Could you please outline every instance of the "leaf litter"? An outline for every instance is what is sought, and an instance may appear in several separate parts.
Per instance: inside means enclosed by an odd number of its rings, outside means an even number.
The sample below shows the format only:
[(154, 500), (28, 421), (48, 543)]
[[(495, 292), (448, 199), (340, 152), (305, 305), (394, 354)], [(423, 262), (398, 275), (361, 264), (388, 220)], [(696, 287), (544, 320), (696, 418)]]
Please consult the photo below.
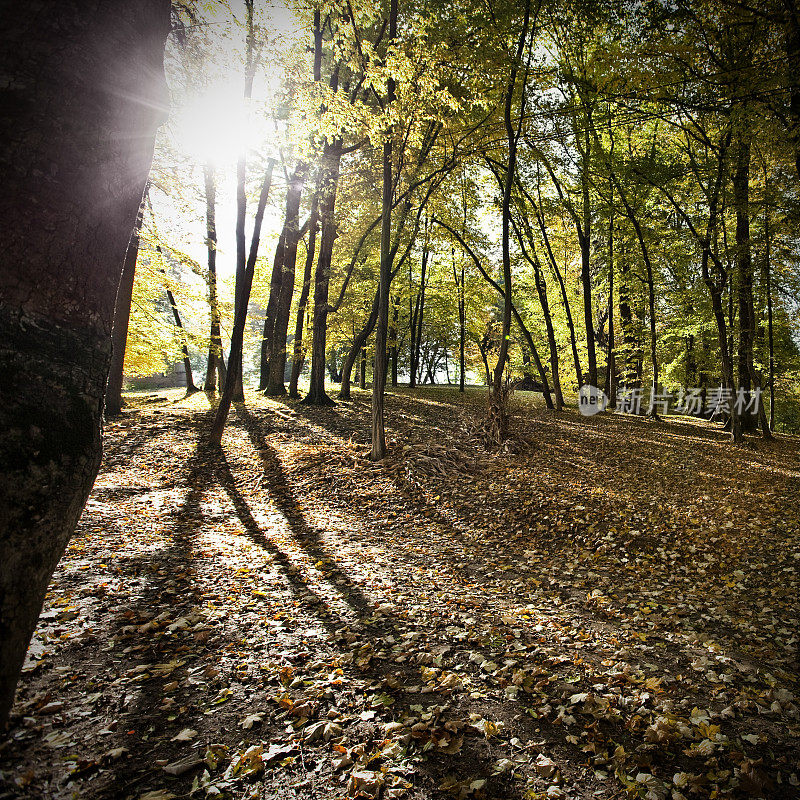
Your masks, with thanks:
[(368, 462), (369, 397), (356, 391), (352, 402), (321, 410), (252, 395), (231, 421), (221, 453), (196, 444), (210, 420), (206, 396), (139, 404), (107, 428), (104, 463), (81, 523), (53, 580), (24, 669), (9, 737), (0, 750), (3, 797), (178, 798), (681, 798), (799, 797), (798, 636), (800, 450), (796, 438), (733, 449), (720, 431), (700, 422), (655, 423), (614, 414), (584, 420), (573, 413), (554, 415), (523, 402), (511, 446), (491, 452), (477, 433), (485, 402), (482, 393), (422, 389), (393, 391), (387, 398), (391, 454), (381, 465)]

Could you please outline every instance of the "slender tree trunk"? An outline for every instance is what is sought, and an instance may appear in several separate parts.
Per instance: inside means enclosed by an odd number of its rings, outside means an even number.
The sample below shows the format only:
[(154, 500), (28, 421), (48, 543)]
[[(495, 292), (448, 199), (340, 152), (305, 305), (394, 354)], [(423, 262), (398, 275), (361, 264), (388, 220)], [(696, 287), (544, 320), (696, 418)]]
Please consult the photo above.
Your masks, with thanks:
[(309, 238), (304, 267), (303, 283), (299, 299), (296, 320), (289, 396), (293, 398), (299, 398), (298, 385), (300, 375), (304, 361), (303, 336), (309, 296), (312, 271), (316, 247), (316, 241), (318, 229), (318, 197), (319, 185), (317, 185), (312, 201), (309, 222)]
[(185, 332), (174, 295), (170, 289), (166, 287), (166, 293), (172, 312), (175, 325), (179, 332), (178, 335), (181, 341), (187, 395), (198, 391), (193, 380), (193, 375)]
[[(359, 385), (360, 390), (366, 389), (367, 361), (367, 351), (366, 347), (362, 347), (360, 358)], [(373, 382), (374, 380), (374, 373), (373, 375)]]
[[(386, 446), (384, 424), (384, 394), (387, 371), (387, 341), (389, 318), (389, 297), (392, 272), (391, 228), (392, 218), (392, 133), (391, 129), (386, 135), (383, 145), (383, 184), (379, 299), (378, 316), (375, 334), (375, 364), (373, 372), (372, 389), (371, 451), (370, 458), (374, 461), (382, 460), (386, 454)], [(389, 27), (388, 43), (391, 48), (397, 34), (398, 0), (390, 0)], [(387, 108), (391, 106), (395, 99), (395, 80), (390, 76), (387, 81)]]
[[(245, 254), (245, 231), (246, 197), (244, 192), (246, 172), (246, 163), (243, 156), (239, 161), (237, 172), (237, 272), (235, 295), (234, 322), (231, 339), (231, 346), (225, 383), (210, 434), (210, 444), (219, 446), (237, 388), (241, 383), (244, 332), (252, 283), (257, 259), (263, 217), (271, 186), (274, 160), (269, 160), (266, 174), (263, 180), (254, 221), (249, 254), (246, 261), (242, 261)], [(248, 4), (250, 11), (249, 17), (252, 21), (252, 5)]]
[(225, 372), (221, 338), (221, 323), (217, 287), (216, 257), (217, 251), (216, 208), (216, 184), (214, 168), (210, 162), (204, 165), (204, 177), (206, 204), (209, 300), (210, 314), (210, 341), (204, 390), (208, 392), (213, 392), (224, 384)]
[[(753, 387), (751, 377), (754, 371), (753, 358), (753, 345), (755, 324), (752, 286), (753, 282), (750, 234), (749, 206), (750, 144), (745, 131), (740, 131), (738, 145), (736, 149), (736, 166), (733, 178), (734, 199), (736, 214), (736, 253), (739, 324), (738, 375), (739, 390), (743, 393), (747, 402), (750, 397), (750, 391)], [(742, 428), (749, 432), (755, 431), (758, 425), (758, 412), (745, 412), (742, 416)]]
[(395, 296), (392, 306), (392, 310), (391, 325), (389, 329), (389, 357), (391, 368), (391, 386), (397, 387), (398, 371), (398, 349), (397, 344), (399, 312), (398, 306), (400, 298)]
[(764, 235), (765, 239), (765, 277), (767, 305), (768, 343), (769, 395), (770, 405), (768, 425), (770, 431), (774, 431), (775, 405), (774, 380), (774, 347), (773, 324), (773, 311), (771, 281), (771, 249), (769, 219), (768, 211), (765, 205)]
[(486, 386), (491, 387), (491, 372), (488, 360), (488, 355), (487, 351), (488, 349), (484, 343), (485, 337), (478, 345), (485, 371)]
[[(588, 380), (592, 386), (597, 386), (597, 368), (595, 346), (595, 338), (592, 296), (592, 285), (590, 265), (591, 225), (591, 213), (589, 183), (590, 148), (589, 129), (588, 124), (582, 157), (581, 172), (582, 197), (583, 201), (583, 224), (580, 238), (581, 256), (581, 278), (583, 290), (584, 318), (587, 338)], [(589, 109), (585, 109), (587, 116)]]
[(605, 393), (609, 399), (609, 408), (615, 408), (617, 391), (615, 347), (614, 300), (614, 222), (613, 199), (613, 184), (610, 188), (610, 205), (608, 251), (608, 313), (609, 327), (606, 369)]
[(138, 255), (140, 231), (144, 208), (141, 204), (136, 222), (126, 253), (122, 275), (117, 292), (112, 333), (112, 353), (105, 407), (105, 417), (109, 418), (121, 414), (122, 406), (122, 389), (124, 378), (124, 364), (136, 265)]
[[(459, 329), (459, 390), (462, 394), (465, 390), (465, 349), (466, 327), (465, 286), (465, 266), (462, 259), (460, 280), (456, 280), (457, 285), (458, 297)], [(454, 266), (454, 277), (458, 276)]]
[(163, 120), (167, 97), (163, 74), (164, 45), (169, 29), (169, 4), (163, 0), (54, 3), (4, 3), (0, 40), (0, 71), (4, 76), (4, 101), (0, 122), (0, 165), (5, 180), (0, 209), (6, 227), (0, 257), (0, 370), (7, 390), (0, 407), (0, 728), (5, 727), (23, 660), (53, 571), (72, 534), (100, 465), (102, 404), (108, 378), (115, 301), (126, 254), (151, 162), (156, 128)]
[(285, 228), (285, 244), (281, 284), (276, 308), (271, 350), (269, 380), (266, 392), (267, 396), (281, 396), (287, 393), (284, 384), (287, 355), (287, 337), (292, 298), (294, 290), (296, 261), (299, 238), (299, 207), (308, 165), (301, 163), (296, 168), (287, 191), (287, 204)]
[(550, 353), (551, 371), (555, 396), (555, 409), (560, 412), (564, 405), (560, 379), (558, 350), (553, 323), (549, 307), (546, 283), (537, 257), (534, 267), (536, 287), (545, 322)]
[(650, 351), (652, 371), (651, 403), (649, 413), (654, 418), (658, 417), (656, 405), (654, 401), (656, 395), (659, 391), (659, 366), (657, 356), (657, 343), (655, 309), (655, 299), (654, 276), (648, 248), (646, 244), (640, 224), (624, 196), (622, 199), (635, 230), (641, 249), (646, 269), (648, 292), (648, 310), (650, 334)]
[(319, 205), (321, 225), (320, 248), (315, 275), (314, 312), (312, 334), (312, 357), (309, 392), (302, 402), (313, 405), (333, 405), (334, 401), (325, 392), (325, 367), (326, 359), (328, 300), (333, 248), (336, 236), (336, 228), (334, 215), (340, 162), (342, 154), (342, 142), (337, 139), (331, 144), (325, 145), (322, 161), (322, 175), (320, 181), (320, 196)]
[(629, 390), (635, 387), (635, 370), (634, 365), (638, 344), (634, 324), (631, 296), (630, 273), (630, 266), (626, 257), (626, 252), (623, 248), (621, 252), (622, 259), (619, 292), (619, 307), (625, 364), (623, 376), (623, 385)]
[(270, 363), (275, 326), (275, 320), (286, 252), (286, 240), (287, 230), (285, 224), (281, 231), (275, 252), (270, 284), (270, 290), (262, 335), (260, 354), (260, 375), (259, 390), (266, 390), (269, 381)]
[(525, 87), (523, 83), (518, 125), (515, 131), (512, 119), (512, 111), (519, 64), (522, 58), (527, 39), (530, 19), (530, 0), (526, 0), (522, 30), (519, 37), (514, 65), (511, 69), (505, 90), (504, 107), (504, 122), (508, 152), (508, 159), (501, 204), (502, 224), (502, 261), (504, 298), (501, 332), (501, 339), (497, 363), (494, 370), (490, 400), (490, 415), (495, 420), (497, 436), (501, 440), (507, 436), (507, 412), (503, 399), (502, 377), (508, 355), (512, 309), (512, 281), (510, 247), (511, 197), (515, 177), (519, 134), (524, 116), (525, 98)]
[[(333, 247), (336, 236), (334, 213), (342, 149), (342, 139), (335, 138), (326, 142), (323, 149), (319, 182), (319, 208), (321, 225), (320, 248), (314, 279), (315, 285), (312, 331), (312, 353), (309, 392), (302, 402), (314, 405), (333, 405), (334, 401), (325, 392), (328, 299)], [(316, 83), (321, 82), (322, 46), (323, 28), (319, 7), (314, 12), (313, 34), (315, 38), (313, 76)], [(330, 86), (333, 92), (337, 92), (339, 71), (337, 66), (331, 75)]]
[(575, 328), (565, 282), (554, 256), (542, 215), (537, 211), (536, 216), (548, 257), (548, 262), (557, 279), (560, 290), (562, 303), (566, 316), (569, 334), (577, 387), (582, 386), (583, 378), (577, 347)]
[(349, 401), (351, 398), (350, 389), (352, 369), (357, 360), (374, 328), (377, 321), (379, 300), (379, 286), (375, 294), (368, 319), (361, 331), (355, 336), (353, 344), (344, 362), (342, 373), (341, 387), (339, 396), (341, 400)]

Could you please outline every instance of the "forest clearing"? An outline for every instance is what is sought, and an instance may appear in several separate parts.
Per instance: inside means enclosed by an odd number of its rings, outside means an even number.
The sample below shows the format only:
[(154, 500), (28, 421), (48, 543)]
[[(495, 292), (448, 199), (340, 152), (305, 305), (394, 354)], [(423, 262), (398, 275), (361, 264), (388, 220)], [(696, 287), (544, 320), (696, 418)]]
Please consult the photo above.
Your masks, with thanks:
[(0, 30), (0, 523), (0, 800), (800, 800), (800, 0), (59, 0), (4, 2)]
[(800, 727), (797, 702), (800, 441), (791, 437), (731, 449), (723, 432), (705, 422), (673, 417), (666, 424), (621, 414), (590, 417), (545, 411), (527, 392), (517, 395), (512, 452), (490, 452), (470, 437), (485, 414), (486, 389), (396, 389), (386, 396), (393, 421), (387, 460), (369, 462), (369, 393), (356, 390), (352, 402), (321, 410), (252, 393), (232, 414), (223, 452), (197, 447), (198, 434), (210, 414), (208, 395), (168, 392), (129, 399), (130, 410), (107, 426), (105, 459), (82, 521), (54, 578), (25, 667), (11, 737), (0, 754), (6, 797), (468, 798), (748, 797), (797, 798)]

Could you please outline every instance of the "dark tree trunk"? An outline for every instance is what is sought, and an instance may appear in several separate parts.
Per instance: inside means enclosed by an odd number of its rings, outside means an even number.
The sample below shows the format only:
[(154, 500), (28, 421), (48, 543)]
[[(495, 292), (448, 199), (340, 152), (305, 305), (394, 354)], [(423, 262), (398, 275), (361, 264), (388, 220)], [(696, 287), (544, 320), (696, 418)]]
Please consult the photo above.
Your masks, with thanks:
[(634, 321), (632, 308), (630, 282), (630, 268), (623, 249), (622, 253), (621, 276), (619, 291), (619, 308), (622, 330), (623, 346), (625, 362), (624, 372), (622, 376), (625, 388), (629, 390), (637, 387), (635, 376), (636, 372), (635, 367), (636, 355), (638, 347), (638, 340), (634, 326)]
[(460, 275), (460, 280), (454, 264), (453, 267), (454, 279), (456, 283), (458, 298), (459, 334), (459, 390), (462, 394), (465, 390), (465, 349), (466, 327), (465, 284), (465, 266), (462, 259)]
[(606, 368), (605, 393), (609, 399), (609, 408), (615, 409), (617, 390), (615, 344), (614, 299), (614, 224), (613, 201), (613, 185), (610, 192), (610, 207), (608, 253), (608, 316), (609, 326)]
[(302, 402), (313, 405), (331, 405), (335, 402), (325, 392), (325, 367), (327, 343), (327, 317), (329, 309), (328, 299), (333, 249), (336, 236), (335, 207), (340, 164), (342, 153), (342, 142), (337, 139), (331, 144), (325, 144), (322, 160), (322, 175), (320, 181), (320, 196), (319, 205), (321, 225), (320, 250), (315, 275), (314, 312), (312, 334), (312, 353), (309, 392)]
[[(387, 343), (389, 319), (389, 297), (392, 274), (391, 226), (392, 220), (392, 130), (386, 134), (383, 146), (383, 180), (381, 246), (378, 317), (375, 334), (375, 362), (372, 381), (371, 460), (376, 461), (382, 460), (386, 454), (386, 446), (384, 424), (384, 395), (387, 370)], [(398, 0), (390, 0), (389, 27), (388, 44), (392, 45), (397, 34)], [(395, 101), (395, 80), (390, 76), (387, 81), (387, 108)]]
[(633, 224), (642, 254), (646, 269), (648, 292), (648, 310), (650, 334), (650, 351), (652, 371), (651, 404), (648, 412), (654, 419), (658, 417), (655, 398), (659, 391), (659, 367), (656, 348), (657, 344), (655, 310), (655, 298), (654, 277), (650, 255), (641, 226), (632, 208), (629, 204), (626, 197), (618, 185), (617, 187), (629, 218)]
[[(550, 353), (551, 370), (556, 398), (556, 410), (560, 411), (563, 407), (563, 398), (560, 380), (558, 351), (554, 327), (549, 307), (546, 283), (529, 223), (523, 212), (520, 216), (519, 225), (513, 217), (511, 221), (515, 231), (521, 252), (529, 264), (533, 267), (535, 283), (542, 310), (546, 328)], [(528, 242), (528, 247), (526, 247), (520, 225), (524, 228)], [(534, 347), (534, 357), (541, 372), (543, 373), (537, 354)], [(532, 338), (529, 334), (525, 336), (532, 342)], [(548, 385), (543, 375), (543, 385)]]
[(774, 348), (772, 291), (771, 282), (771, 249), (768, 207), (765, 203), (764, 235), (765, 239), (765, 258), (764, 271), (767, 308), (768, 340), (768, 363), (769, 377), (768, 375), (770, 405), (768, 425), (770, 431), (774, 430), (775, 403), (774, 384)]
[[(734, 200), (736, 215), (736, 260), (738, 281), (737, 290), (739, 321), (738, 363), (738, 386), (747, 404), (753, 385), (751, 377), (754, 371), (753, 358), (753, 345), (755, 329), (753, 298), (753, 282), (750, 234), (749, 205), (750, 146), (746, 132), (741, 132), (736, 150), (736, 166), (733, 177)], [(758, 411), (742, 413), (742, 426), (744, 431), (753, 432), (758, 428)]]
[(275, 252), (270, 284), (270, 289), (262, 336), (260, 352), (260, 375), (259, 390), (266, 390), (269, 380), (270, 366), (270, 360), (274, 335), (276, 310), (278, 305), (286, 246), (286, 228), (285, 224), (281, 231)]
[[(589, 125), (587, 125), (584, 151), (582, 155), (581, 176), (583, 207), (583, 224), (580, 233), (581, 261), (581, 278), (583, 290), (584, 317), (587, 341), (588, 375), (589, 383), (593, 386), (597, 387), (597, 368), (595, 346), (594, 322), (592, 300), (592, 285), (590, 265), (591, 227), (591, 214), (589, 184), (590, 145), (589, 132)], [(585, 109), (587, 116), (589, 111)]]
[(182, 322), (175, 298), (171, 290), (166, 287), (166, 293), (172, 312), (175, 325), (179, 332), (178, 335), (181, 341), (181, 347), (183, 359), (187, 395), (198, 391), (194, 383), (192, 370), (184, 328)]
[[(336, 238), (335, 207), (340, 165), (342, 154), (342, 139), (335, 138), (325, 143), (321, 160), (321, 171), (319, 179), (319, 209), (321, 225), (320, 250), (314, 277), (315, 286), (312, 325), (312, 353), (309, 392), (302, 402), (314, 405), (333, 405), (334, 401), (325, 392), (328, 299), (333, 247)], [(313, 73), (314, 81), (320, 83), (321, 77), (323, 27), (319, 9), (315, 9), (313, 27), (314, 43), (314, 58)], [(329, 83), (332, 91), (338, 91), (338, 67), (333, 70)]]
[(138, 216), (126, 253), (122, 275), (117, 292), (112, 333), (112, 354), (105, 405), (105, 417), (110, 418), (122, 413), (122, 389), (124, 378), (124, 363), (137, 259), (138, 255), (140, 231), (144, 207), (140, 205)]
[(570, 341), (577, 386), (579, 388), (583, 382), (583, 377), (577, 347), (575, 328), (565, 282), (554, 256), (543, 217), (537, 208), (536, 215), (548, 258), (548, 262), (559, 283), (562, 304), (566, 313), (567, 324), (570, 335)]
[(303, 336), (309, 296), (312, 270), (316, 248), (316, 242), (318, 230), (318, 198), (319, 186), (317, 186), (312, 201), (309, 222), (309, 238), (304, 267), (303, 285), (299, 299), (296, 320), (289, 396), (293, 398), (299, 398), (298, 383), (304, 361)]
[(284, 380), (287, 358), (287, 342), (288, 326), (295, 281), (295, 269), (299, 237), (299, 207), (308, 166), (301, 162), (296, 168), (287, 190), (287, 197), (283, 267), (279, 294), (275, 311), (275, 320), (270, 351), (270, 363), (269, 378), (266, 394), (270, 396), (281, 396), (286, 394)]
[[(375, 293), (369, 316), (364, 326), (356, 336), (343, 365), (339, 398), (348, 402), (351, 398), (350, 388), (352, 369), (368, 338), (371, 334), (377, 321), (380, 286)], [(359, 378), (360, 388), (364, 387)]]
[(362, 347), (361, 352), (360, 364), (359, 379), (359, 388), (363, 390), (366, 389), (367, 360), (367, 351), (366, 347)]
[(389, 354), (391, 369), (391, 385), (395, 388), (398, 384), (398, 344), (397, 340), (398, 334), (399, 308), (400, 297), (396, 296), (393, 301), (392, 306), (392, 317), (391, 326), (389, 329)]
[(549, 308), (546, 283), (537, 259), (534, 266), (536, 287), (545, 322), (550, 353), (551, 372), (553, 381), (553, 386), (556, 400), (555, 409), (560, 412), (564, 405), (560, 380), (558, 348), (555, 336), (555, 332)]
[[(270, 191), (275, 160), (270, 159), (262, 184), (254, 222), (249, 253), (245, 262), (245, 228), (246, 200), (245, 191), (246, 163), (243, 157), (239, 160), (237, 180), (237, 268), (235, 294), (234, 323), (231, 338), (231, 344), (226, 379), (210, 434), (210, 443), (217, 446), (221, 444), (222, 437), (232, 402), (237, 399), (242, 383), (243, 339), (250, 295), (260, 240), (260, 235), (264, 212)], [(250, 19), (252, 22), (252, 5), (248, 5)]]
[(224, 384), (226, 374), (221, 339), (221, 323), (217, 287), (216, 257), (217, 251), (216, 208), (216, 184), (214, 168), (210, 162), (204, 165), (204, 179), (206, 203), (209, 303), (210, 313), (210, 340), (204, 390), (208, 392), (213, 392)]
[(18, 676), (51, 576), (80, 515), (100, 464), (102, 404), (108, 377), (115, 298), (152, 157), (155, 130), (162, 120), (167, 99), (163, 75), (164, 44), (169, 30), (169, 4), (163, 0), (49, 3), (33, 0), (27, 3), (5, 3), (0, 41), (0, 70), (5, 77), (0, 122), (0, 164), (5, 179), (0, 208), (6, 227), (3, 239), (0, 294), (0, 368), (6, 389), (0, 408), (0, 699), (0, 728), (8, 717)]
[(416, 386), (420, 369), (420, 358), (425, 300), (427, 273), (427, 266), (430, 254), (428, 237), (427, 233), (428, 223), (426, 218), (425, 228), (426, 233), (423, 245), (420, 276), (420, 285), (417, 293), (411, 318), (410, 384), (410, 388)]

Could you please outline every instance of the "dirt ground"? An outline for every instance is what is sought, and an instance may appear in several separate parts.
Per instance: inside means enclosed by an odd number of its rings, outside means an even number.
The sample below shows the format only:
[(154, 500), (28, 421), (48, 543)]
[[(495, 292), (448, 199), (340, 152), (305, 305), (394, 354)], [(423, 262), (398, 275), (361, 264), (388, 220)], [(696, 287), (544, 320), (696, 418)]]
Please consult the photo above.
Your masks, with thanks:
[(733, 447), (716, 426), (677, 418), (661, 423), (611, 413), (592, 418), (543, 411), (527, 396), (519, 397), (511, 448), (487, 452), (477, 431), (487, 402), (481, 390), (393, 390), (386, 399), (391, 455), (381, 465), (368, 462), (369, 395), (356, 391), (353, 402), (322, 410), (248, 394), (247, 405), (234, 410), (220, 452), (201, 444), (211, 413), (204, 393), (183, 400), (173, 392), (131, 400), (123, 417), (107, 426), (103, 466), (79, 526), (53, 581), (27, 660), (7, 740), (0, 745), (0, 798), (481, 798), (800, 798), (798, 679), (800, 439), (785, 437)]

